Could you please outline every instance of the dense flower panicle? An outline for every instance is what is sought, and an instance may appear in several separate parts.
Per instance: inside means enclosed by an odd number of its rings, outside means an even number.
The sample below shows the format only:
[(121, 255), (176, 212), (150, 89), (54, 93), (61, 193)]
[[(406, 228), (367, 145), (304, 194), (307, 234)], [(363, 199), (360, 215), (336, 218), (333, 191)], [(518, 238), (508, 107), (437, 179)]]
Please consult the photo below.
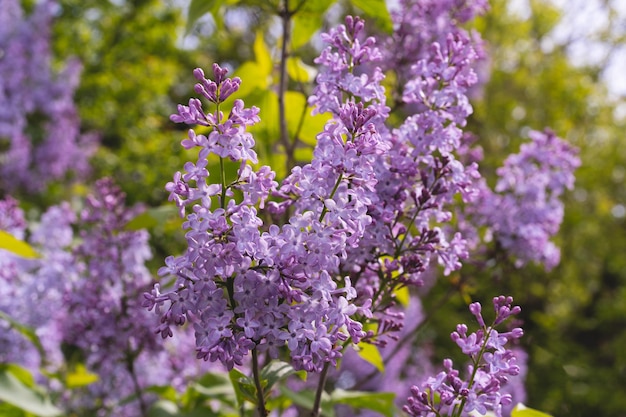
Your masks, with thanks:
[[(118, 415), (131, 416), (141, 415), (137, 401), (122, 406), (119, 401), (127, 396), (137, 394), (135, 384), (143, 389), (150, 385), (167, 384), (182, 385), (185, 376), (191, 376), (197, 367), (188, 361), (166, 359), (168, 349), (185, 349), (185, 337), (178, 334), (172, 346), (160, 344), (152, 331), (158, 323), (158, 319), (143, 308), (141, 293), (152, 283), (152, 276), (144, 264), (152, 256), (148, 243), (148, 235), (145, 230), (126, 230), (125, 225), (139, 212), (139, 208), (126, 208), (125, 195), (109, 178), (96, 181), (94, 192), (87, 197), (78, 222), (80, 242), (72, 250), (72, 261), (77, 265), (79, 278), (70, 283), (64, 298), (65, 315), (59, 322), (64, 344), (84, 357), (87, 367), (100, 376), (99, 381), (88, 386), (89, 394), (70, 399), (67, 406), (74, 409), (88, 407), (90, 402), (97, 400), (106, 403), (105, 409)], [(69, 356), (70, 361), (77, 359)]]
[[(349, 284), (338, 286), (334, 279), (348, 245), (356, 246), (368, 222), (367, 206), (373, 203), (375, 182), (371, 165), (372, 158), (385, 150), (371, 121), (377, 112), (361, 103), (348, 102), (337, 109), (337, 119), (330, 122), (320, 134), (312, 163), (295, 169), (277, 192), (273, 172), (266, 166), (254, 172), (249, 164), (257, 162), (252, 150), (253, 140), (244, 128), (258, 121), (258, 109), (244, 109), (242, 100), (235, 100), (230, 116), (224, 121), (218, 109), (209, 115), (200, 114), (201, 105), (181, 106), (173, 121), (211, 126), (213, 130), (204, 138), (192, 131), (183, 146), (200, 147), (198, 163), (185, 165), (186, 174), (177, 174), (167, 188), (183, 212), (192, 206), (183, 226), (187, 229), (188, 250), (183, 256), (168, 258), (160, 274), (176, 276), (175, 291), (161, 295), (159, 287), (146, 296), (146, 307), (156, 307), (162, 313), (162, 323), (157, 330), (164, 338), (170, 335), (170, 325), (190, 322), (195, 330), (198, 358), (221, 362), (229, 368), (241, 363), (250, 349), (259, 349), (274, 358), (282, 347), (288, 348), (296, 368), (317, 372), (329, 361), (333, 362), (340, 356), (341, 342), (351, 337), (356, 341), (364, 335), (361, 324), (351, 318), (359, 310), (348, 302), (354, 297)], [(293, 204), (294, 210), (288, 222), (282, 226), (272, 225), (265, 229), (256, 207), (262, 207), (271, 192), (286, 198), (284, 208)], [(211, 154), (239, 163), (238, 178), (230, 184), (208, 184), (207, 159)], [(214, 65), (214, 81), (202, 80), (197, 90), (215, 105), (222, 105), (222, 91), (233, 92), (240, 84), (225, 77), (225, 71)], [(246, 138), (246, 152), (237, 152), (242, 138)], [(270, 212), (280, 211), (275, 203), (270, 203)], [(196, 191), (200, 179), (204, 193)], [(212, 209), (212, 202), (219, 202), (219, 208)], [(196, 77), (204, 77), (200, 71), (195, 70)], [(233, 192), (241, 191), (242, 199)], [(213, 146), (218, 140), (223, 146)]]
[(50, 28), (56, 3), (49, 0), (38, 2), (32, 14), (25, 18), (17, 0), (0, 0), (0, 21), (5, 22), (0, 30), (0, 71), (3, 75), (0, 79), (0, 143), (4, 144), (0, 157), (0, 188), (7, 191), (24, 190), (31, 192), (40, 191), (51, 181), (62, 179), (69, 172), (83, 174), (89, 170), (88, 159), (95, 150), (96, 136), (80, 132), (78, 114), (73, 102), (73, 92), (77, 86), (81, 66), (76, 60), (69, 61), (65, 69), (59, 74), (54, 74), (51, 69)]
[(495, 327), (520, 312), (520, 307), (511, 305), (514, 300), (510, 297), (500, 296), (493, 299), (495, 318), (491, 325), (485, 324), (479, 303), (471, 303), (470, 310), (480, 326), (476, 332), (468, 334), (468, 326), (459, 323), (456, 331), (451, 334), (452, 339), (471, 360), (467, 370), (468, 378), (463, 380), (458, 370), (454, 369), (451, 359), (445, 359), (443, 363), (445, 369), (434, 377), (430, 377), (419, 386), (414, 386), (403, 410), (412, 416), (422, 416), (427, 417), (457, 415), (467, 416), (471, 411), (483, 415), (491, 411), (498, 417), (502, 416), (502, 408), (511, 404), (513, 399), (509, 393), (504, 393), (503, 389), (510, 377), (518, 375), (520, 371), (515, 351), (506, 347), (507, 343), (519, 339), (523, 334), (522, 329), (516, 328), (506, 332), (498, 332)]
[[(464, 32), (455, 32), (443, 37), (446, 43), (429, 45), (429, 53), (413, 65), (404, 93), (404, 102), (415, 105), (415, 111), (399, 128), (391, 129), (384, 124), (389, 110), (385, 103), (384, 89), (379, 84), (379, 52), (363, 54), (358, 66), (354, 64), (360, 45), (352, 36), (350, 30), (340, 27), (325, 37), (329, 45), (316, 62), (322, 66), (317, 80), (318, 84), (310, 101), (318, 112), (329, 111), (339, 120), (341, 115), (339, 104), (344, 96), (378, 112), (371, 120), (380, 137), (380, 146), (386, 150), (375, 155), (372, 161), (375, 192), (369, 198), (372, 202), (367, 208), (367, 215), (372, 219), (358, 245), (347, 249), (347, 257), (341, 266), (342, 274), (347, 274), (356, 281), (361, 300), (369, 299), (375, 294), (387, 296), (393, 288), (381, 291), (383, 285), (401, 286), (409, 284), (420, 285), (422, 275), (429, 267), (432, 258), (436, 258), (446, 274), (461, 267), (460, 261), (468, 256), (467, 245), (462, 235), (448, 231), (445, 224), (451, 220), (452, 215), (448, 208), (459, 193), (466, 202), (476, 197), (475, 183), (479, 176), (476, 163), (465, 166), (453, 154), (461, 146), (462, 128), (472, 110), (466, 95), (467, 91), (477, 80), (471, 66), (479, 56)], [(346, 89), (342, 82), (358, 72), (363, 80), (369, 80), (368, 89)], [(372, 300), (373, 305), (381, 311), (390, 305), (387, 300)], [(375, 44), (373, 40), (364, 43), (369, 50), (374, 50)], [(387, 282), (383, 284), (379, 277), (382, 272)], [(315, 175), (314, 171), (305, 175), (307, 179)], [(292, 185), (287, 181), (281, 190)], [(347, 20), (346, 28), (355, 24)], [(367, 93), (371, 91), (380, 91), (375, 95)], [(322, 172), (320, 179), (329, 177)], [(338, 154), (327, 150), (332, 157)]]
[(548, 271), (557, 265), (560, 259), (559, 248), (550, 240), (558, 231), (563, 218), (563, 203), (560, 199), (565, 190), (574, 188), (574, 171), (580, 164), (576, 149), (558, 137), (550, 129), (543, 132), (533, 131), (529, 135), (532, 142), (522, 145), (519, 153), (510, 155), (505, 161), (503, 166), (497, 170), (498, 181), (493, 191), (483, 182), (480, 188), (480, 203), (470, 207), (468, 211), (473, 214), (478, 225), (488, 227), (488, 239), (493, 239), (514, 258), (518, 267), (530, 262), (542, 263)]
[(392, 69), (396, 72), (401, 85), (411, 78), (412, 66), (420, 60), (429, 59), (431, 45), (435, 43), (442, 45), (446, 43), (449, 36), (471, 38), (476, 51), (481, 59), (485, 55), (480, 37), (477, 33), (468, 34), (460, 25), (486, 12), (489, 6), (487, 0), (401, 0), (396, 8), (390, 12), (394, 23), (394, 31), (392, 35), (385, 43), (385, 70)]

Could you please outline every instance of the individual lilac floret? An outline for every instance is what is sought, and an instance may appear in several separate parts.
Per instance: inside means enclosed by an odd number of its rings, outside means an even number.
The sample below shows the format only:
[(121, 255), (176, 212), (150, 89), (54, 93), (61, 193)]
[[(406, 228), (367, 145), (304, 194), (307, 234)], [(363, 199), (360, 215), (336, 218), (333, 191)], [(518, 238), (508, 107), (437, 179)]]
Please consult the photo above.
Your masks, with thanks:
[(456, 331), (451, 334), (452, 339), (470, 359), (466, 379), (460, 377), (460, 372), (453, 368), (452, 360), (444, 359), (443, 364), (445, 370), (434, 377), (429, 377), (422, 385), (411, 387), (411, 394), (402, 410), (413, 416), (433, 417), (438, 416), (466, 416), (473, 411), (481, 415), (492, 412), (498, 417), (502, 417), (502, 407), (511, 404), (513, 398), (502, 389), (510, 377), (518, 375), (520, 371), (515, 351), (507, 348), (506, 344), (523, 336), (521, 327), (502, 333), (494, 328), (521, 311), (519, 306), (513, 306), (511, 297), (500, 296), (493, 299), (495, 318), (490, 325), (486, 325), (481, 312), (481, 304), (475, 303), (470, 304), (470, 310), (480, 326), (476, 332), (468, 334), (468, 326), (459, 323)]
[(558, 137), (550, 129), (543, 132), (531, 131), (529, 135), (532, 142), (522, 145), (519, 153), (510, 155), (497, 171), (499, 179), (493, 192), (483, 183), (481, 189), (481, 197), (475, 207), (470, 208), (477, 216), (478, 225), (488, 226), (488, 238), (492, 237), (505, 251), (514, 257), (516, 266), (520, 267), (529, 262), (542, 263), (548, 271), (559, 263), (560, 255), (558, 247), (550, 240), (558, 231), (563, 218), (564, 210), (561, 198), (565, 190), (573, 188), (575, 179), (573, 172), (581, 164), (576, 149)]

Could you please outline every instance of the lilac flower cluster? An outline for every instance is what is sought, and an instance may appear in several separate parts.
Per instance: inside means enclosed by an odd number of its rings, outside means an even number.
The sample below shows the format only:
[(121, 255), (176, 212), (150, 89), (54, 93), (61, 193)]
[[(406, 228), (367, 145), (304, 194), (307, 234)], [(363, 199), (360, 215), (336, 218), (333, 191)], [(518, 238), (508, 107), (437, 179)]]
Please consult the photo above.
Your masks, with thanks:
[(576, 149), (558, 137), (547, 128), (544, 132), (530, 131), (531, 142), (522, 145), (519, 153), (510, 155), (505, 161), (503, 166), (497, 170), (498, 181), (493, 191), (483, 182), (480, 188), (480, 203), (468, 209), (476, 215), (475, 224), (488, 227), (488, 240), (493, 239), (510, 255), (516, 259), (515, 263), (518, 267), (530, 262), (542, 263), (548, 271), (559, 263), (560, 255), (558, 247), (550, 240), (558, 231), (563, 218), (563, 204), (561, 197), (566, 189), (572, 189), (574, 184), (574, 171), (580, 164)]
[[(471, 67), (478, 56), (468, 37), (461, 33), (448, 35), (446, 44), (433, 43), (426, 58), (414, 62), (403, 96), (403, 102), (413, 105), (415, 112), (397, 128), (393, 129), (384, 124), (390, 112), (385, 103), (385, 91), (379, 84), (383, 77), (379, 66), (382, 55), (374, 46), (373, 37), (359, 43), (362, 22), (352, 28), (347, 20), (348, 30), (340, 27), (324, 37), (329, 46), (316, 61), (322, 67), (310, 103), (317, 106), (315, 111), (328, 110), (338, 119), (340, 115), (336, 105), (346, 96), (376, 112), (371, 123), (380, 135), (380, 151), (372, 158), (374, 192), (367, 207), (367, 215), (371, 220), (357, 246), (347, 247), (347, 258), (341, 262), (340, 271), (351, 278), (363, 303), (372, 302), (372, 311), (384, 313), (393, 303), (389, 298), (395, 288), (406, 285), (420, 285), (422, 276), (434, 258), (443, 266), (446, 274), (461, 267), (460, 260), (467, 256), (466, 243), (460, 234), (449, 234), (443, 226), (452, 219), (448, 208), (458, 193), (468, 202), (475, 196), (474, 183), (479, 176), (476, 164), (463, 166), (453, 154), (460, 147), (461, 129), (472, 110), (464, 93), (477, 79)], [(385, 324), (378, 329), (396, 330), (401, 323), (401, 316), (382, 319)]]
[[(180, 387), (186, 378), (200, 370), (177, 355), (171, 358), (165, 351), (169, 348), (159, 343), (153, 332), (158, 320), (141, 306), (141, 295), (152, 282), (152, 277), (145, 264), (151, 257), (148, 241), (149, 236), (145, 230), (125, 230), (126, 223), (138, 213), (138, 208), (129, 209), (125, 205), (125, 196), (112, 180), (105, 178), (96, 182), (93, 194), (88, 196), (79, 219), (80, 239), (72, 251), (79, 278), (73, 282), (64, 299), (65, 316), (60, 325), (66, 351), (70, 353), (70, 364), (78, 358), (71, 357), (71, 352), (79, 353), (78, 359), (83, 358), (89, 370), (99, 375), (99, 381), (87, 387), (89, 394), (81, 393), (76, 397), (68, 399), (68, 407), (83, 409), (92, 406), (96, 400), (103, 404), (101, 412), (112, 412), (121, 416), (145, 415), (149, 402), (155, 400), (141, 393), (147, 386), (160, 384)], [(175, 340), (183, 358), (186, 344), (184, 337), (178, 335)], [(136, 395), (136, 400), (120, 405), (120, 399)], [(191, 357), (193, 350), (189, 350), (186, 356)]]
[(397, 73), (400, 85), (411, 79), (412, 67), (417, 60), (428, 59), (432, 44), (446, 45), (448, 37), (471, 39), (476, 53), (482, 59), (485, 55), (479, 33), (468, 34), (460, 25), (471, 20), (476, 16), (485, 13), (489, 6), (487, 0), (400, 0), (398, 6), (391, 13), (395, 28), (393, 33), (385, 43), (385, 70), (390, 69)]
[[(211, 127), (209, 135), (198, 135), (191, 129), (183, 147), (201, 147), (198, 162), (185, 164), (186, 174), (177, 173), (167, 188), (183, 213), (188, 205), (193, 205), (186, 221), (188, 248), (184, 256), (168, 258), (160, 273), (175, 275), (176, 281), (173, 292), (161, 294), (158, 285), (151, 294), (146, 294), (146, 306), (159, 310), (167, 305), (158, 331), (165, 337), (171, 334), (170, 325), (190, 322), (196, 330), (197, 356), (206, 360), (219, 361), (229, 368), (242, 363), (244, 356), (254, 348), (276, 357), (281, 346), (288, 346), (296, 368), (319, 371), (327, 361), (334, 362), (339, 355), (340, 343), (350, 335), (357, 339), (362, 335), (361, 325), (348, 317), (356, 311), (346, 300), (353, 297), (350, 287), (338, 289), (329, 271), (336, 270), (347, 241), (358, 239), (355, 235), (362, 232), (358, 217), (365, 211), (358, 192), (349, 189), (348, 183), (359, 174), (358, 162), (350, 173), (344, 173), (330, 166), (324, 169), (328, 177), (320, 178), (310, 165), (296, 170), (282, 188), (282, 195), (287, 187), (314, 202), (312, 207), (301, 206), (282, 227), (273, 224), (265, 230), (254, 205), (261, 206), (277, 186), (273, 172), (267, 166), (253, 172), (250, 163), (257, 163), (253, 149), (254, 140), (244, 128), (259, 121), (257, 108), (245, 109), (241, 100), (236, 100), (227, 119), (220, 108), (226, 98), (238, 88), (240, 80), (225, 78), (226, 71), (215, 64), (213, 70), (215, 81), (207, 80), (200, 69), (193, 71), (197, 79), (196, 91), (217, 107), (213, 113), (205, 114), (198, 99), (192, 99), (187, 106), (181, 106), (171, 120)], [(320, 136), (330, 153), (317, 149), (317, 159), (340, 161), (344, 152), (341, 134), (351, 134), (359, 148), (367, 147), (369, 134), (363, 126), (368, 118), (364, 109), (355, 106), (346, 111), (359, 112), (363, 121), (349, 131), (344, 126), (329, 124)], [(208, 184), (207, 158), (212, 154), (217, 155), (220, 165), (236, 162), (239, 166), (235, 180), (227, 183), (223, 169), (220, 184)], [(284, 212), (293, 200), (286, 200), (286, 204), (272, 206), (272, 213)], [(215, 202), (219, 208), (210, 210)], [(323, 162), (312, 162), (321, 167)]]
[(69, 61), (62, 72), (54, 74), (51, 67), (50, 30), (56, 4), (53, 0), (38, 1), (31, 16), (24, 17), (18, 0), (0, 0), (0, 100), (0, 190), (11, 192), (18, 190), (33, 192), (42, 190), (49, 182), (61, 179), (70, 171), (83, 175), (89, 168), (88, 159), (95, 149), (95, 136), (91, 134), (82, 134), (76, 108), (73, 102), (73, 93), (78, 84), (80, 65), (77, 61)]
[[(152, 283), (152, 276), (144, 264), (151, 256), (146, 231), (125, 230), (126, 224), (139, 210), (125, 208), (125, 196), (109, 178), (96, 182), (94, 193), (87, 197), (82, 213), (78, 217), (67, 202), (51, 207), (42, 215), (38, 224), (27, 224), (16, 200), (10, 198), (0, 201), (0, 228), (20, 239), (28, 238), (28, 242), (41, 256), (36, 259), (25, 259), (6, 253), (0, 253), (2, 270), (0, 290), (0, 311), (22, 324), (34, 329), (43, 347), (42, 353), (12, 327), (10, 322), (0, 319), (3, 331), (0, 337), (0, 361), (17, 363), (27, 368), (61, 397), (64, 408), (79, 413), (98, 408), (98, 415), (143, 416), (155, 396), (146, 396), (144, 390), (151, 385), (165, 385), (180, 389), (192, 378), (202, 373), (202, 369), (193, 358), (194, 345), (191, 337), (181, 333), (164, 345), (158, 341), (153, 332), (159, 319), (142, 308), (141, 295)], [(78, 364), (86, 365), (89, 372), (96, 373), (100, 379), (79, 391), (66, 391), (60, 382), (41, 378), (41, 370), (59, 375), (72, 371)], [(123, 401), (134, 395), (135, 401)]]
[(412, 416), (434, 417), (439, 416), (457, 417), (465, 416), (474, 411), (483, 416), (489, 411), (500, 417), (502, 413), (502, 407), (511, 403), (511, 394), (502, 394), (501, 389), (507, 382), (510, 377), (518, 375), (520, 371), (514, 351), (507, 348), (506, 344), (522, 337), (523, 333), (522, 328), (516, 328), (506, 332), (500, 332), (494, 328), (521, 311), (520, 306), (512, 306), (513, 298), (501, 296), (493, 298), (495, 320), (488, 326), (482, 316), (480, 303), (472, 303), (469, 308), (479, 324), (479, 330), (468, 335), (468, 327), (464, 324), (459, 324), (455, 332), (450, 335), (452, 339), (471, 360), (467, 370), (467, 379), (461, 378), (458, 370), (454, 369), (452, 360), (446, 358), (443, 363), (445, 371), (440, 372), (437, 376), (428, 378), (422, 385), (411, 387), (411, 394), (403, 410)]

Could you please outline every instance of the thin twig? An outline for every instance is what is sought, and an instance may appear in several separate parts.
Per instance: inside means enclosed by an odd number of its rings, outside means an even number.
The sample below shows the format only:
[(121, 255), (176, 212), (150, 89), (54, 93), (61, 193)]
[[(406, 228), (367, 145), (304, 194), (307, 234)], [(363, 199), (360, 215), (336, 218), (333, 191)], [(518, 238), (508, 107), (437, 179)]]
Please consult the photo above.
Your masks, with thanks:
[(265, 406), (265, 398), (262, 385), (261, 384), (259, 372), (257, 347), (252, 350), (252, 363), (253, 377), (256, 388), (257, 398), (257, 409), (259, 413), (260, 417), (268, 417), (268, 412)]
[(313, 417), (318, 417), (320, 412), (321, 406), (321, 400), (325, 385), (330, 365), (330, 362), (326, 362), (320, 376), (316, 393), (315, 400), (310, 416)]

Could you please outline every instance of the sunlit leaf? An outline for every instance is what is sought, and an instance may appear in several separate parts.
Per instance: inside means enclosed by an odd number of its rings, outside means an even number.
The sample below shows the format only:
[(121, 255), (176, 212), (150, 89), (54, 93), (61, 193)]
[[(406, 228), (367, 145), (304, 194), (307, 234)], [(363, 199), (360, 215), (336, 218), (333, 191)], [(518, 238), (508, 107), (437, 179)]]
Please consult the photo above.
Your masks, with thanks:
[(290, 78), (299, 83), (306, 83), (311, 82), (316, 73), (316, 69), (310, 66), (305, 64), (300, 58), (295, 57), (291, 57), (287, 59), (286, 66), (287, 71)]
[(523, 404), (519, 402), (511, 412), (511, 417), (553, 417), (550, 415), (527, 407)]
[(357, 352), (360, 357), (369, 363), (375, 366), (380, 372), (384, 372), (384, 364), (383, 359), (377, 346), (369, 343), (360, 343), (357, 347)]
[(263, 71), (256, 61), (246, 61), (238, 67), (234, 74), (236, 76), (241, 78), (242, 82), (237, 93), (238, 97), (243, 98), (247, 105), (251, 104), (247, 98), (255, 89), (267, 90), (269, 83), (269, 74), (262, 75)]
[(67, 375), (66, 380), (66, 386), (69, 388), (75, 388), (85, 386), (97, 382), (99, 379), (99, 375), (88, 372), (86, 368), (83, 364), (77, 364), (73, 370)]
[(406, 307), (409, 305), (410, 299), (410, 292), (407, 286), (404, 286), (394, 289), (394, 293), (396, 297), (396, 298), (402, 305), (402, 306)]
[(256, 35), (255, 41), (253, 47), (256, 62), (260, 71), (257, 75), (257, 77), (268, 77), (271, 73), (273, 68), (272, 59), (270, 52), (265, 43), (262, 31), (258, 31)]
[(3, 249), (16, 255), (25, 258), (36, 258), (41, 257), (30, 245), (23, 241), (16, 238), (12, 235), (5, 231), (0, 230), (0, 249)]
[(320, 27), (320, 20), (315, 18), (315, 15), (308, 13), (299, 13), (294, 16), (293, 21), (293, 28), (291, 36), (291, 46), (293, 49), (297, 49), (307, 44), (313, 35)]

